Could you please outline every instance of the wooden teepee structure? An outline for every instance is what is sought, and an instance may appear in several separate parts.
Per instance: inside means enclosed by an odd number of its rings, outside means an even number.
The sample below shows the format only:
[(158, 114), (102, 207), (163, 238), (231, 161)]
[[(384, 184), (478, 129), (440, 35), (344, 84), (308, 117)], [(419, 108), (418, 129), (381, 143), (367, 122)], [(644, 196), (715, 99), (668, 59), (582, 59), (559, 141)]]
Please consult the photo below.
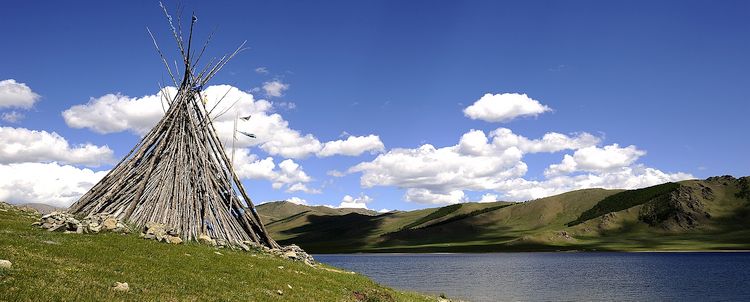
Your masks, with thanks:
[(198, 236), (205, 234), (215, 239), (222, 239), (231, 244), (249, 241), (273, 248), (279, 246), (269, 236), (245, 189), (236, 174), (212, 123), (201, 89), (229, 60), (241, 50), (242, 46), (233, 53), (212, 61), (199, 71), (196, 67), (208, 43), (204, 44), (196, 58), (191, 47), (193, 28), (197, 18), (192, 16), (187, 41), (183, 40), (181, 27), (175, 27), (170, 16), (162, 5), (184, 63), (184, 70), (179, 85), (166, 59), (154, 40), (158, 52), (177, 88), (176, 96), (167, 96), (169, 107), (160, 121), (107, 175), (68, 209), (70, 213), (83, 216), (104, 213), (114, 215), (119, 219), (141, 227), (150, 222), (162, 223), (177, 230), (183, 240), (197, 240)]

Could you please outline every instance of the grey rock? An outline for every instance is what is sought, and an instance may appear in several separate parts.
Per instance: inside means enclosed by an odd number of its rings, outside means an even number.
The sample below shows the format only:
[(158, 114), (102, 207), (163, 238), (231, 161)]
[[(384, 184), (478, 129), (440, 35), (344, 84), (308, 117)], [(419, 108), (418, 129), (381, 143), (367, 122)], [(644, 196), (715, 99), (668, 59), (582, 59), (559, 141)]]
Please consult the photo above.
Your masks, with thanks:
[(109, 218), (104, 219), (101, 225), (102, 230), (114, 230), (117, 226), (118, 220), (112, 217), (107, 217)]
[(227, 244), (226, 240), (222, 239), (215, 239), (216, 245), (216, 246), (220, 247), (224, 247), (228, 245)]
[(116, 282), (114, 287), (112, 287), (112, 290), (122, 292), (128, 292), (129, 290), (129, 286), (127, 282), (119, 283), (121, 282)]
[(181, 244), (183, 241), (180, 237), (167, 235), (166, 238), (166, 242), (167, 242), (171, 244)]
[(216, 246), (216, 241), (209, 236), (205, 234), (201, 234), (203, 235), (199, 235), (198, 239), (199, 243), (206, 244), (213, 246)]

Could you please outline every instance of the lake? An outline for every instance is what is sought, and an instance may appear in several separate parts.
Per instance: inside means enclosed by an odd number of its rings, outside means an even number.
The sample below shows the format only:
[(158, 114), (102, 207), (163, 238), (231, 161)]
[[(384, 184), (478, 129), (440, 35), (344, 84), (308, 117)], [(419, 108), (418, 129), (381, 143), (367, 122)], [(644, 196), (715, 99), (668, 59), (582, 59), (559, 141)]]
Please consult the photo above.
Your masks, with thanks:
[(703, 301), (750, 301), (750, 253), (690, 253), (505, 253), (483, 254), (378, 254), (314, 255), (315, 259), (321, 262), (363, 274), (382, 284), (399, 289), (435, 294), (445, 293), (448, 297), (473, 301)]

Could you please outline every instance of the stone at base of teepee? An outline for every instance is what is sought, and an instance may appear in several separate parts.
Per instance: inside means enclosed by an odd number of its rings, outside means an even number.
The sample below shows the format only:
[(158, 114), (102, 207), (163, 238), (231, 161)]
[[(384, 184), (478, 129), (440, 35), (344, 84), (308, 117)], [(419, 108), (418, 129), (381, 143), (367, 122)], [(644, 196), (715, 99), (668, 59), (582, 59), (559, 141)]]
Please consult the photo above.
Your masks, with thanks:
[(72, 214), (56, 211), (49, 214), (44, 215), (36, 222), (31, 224), (50, 231), (55, 231), (69, 233), (76, 233), (80, 234), (85, 233), (113, 232), (118, 233), (128, 233), (129, 231), (125, 224), (121, 223), (117, 218), (107, 214), (97, 214), (78, 220)]

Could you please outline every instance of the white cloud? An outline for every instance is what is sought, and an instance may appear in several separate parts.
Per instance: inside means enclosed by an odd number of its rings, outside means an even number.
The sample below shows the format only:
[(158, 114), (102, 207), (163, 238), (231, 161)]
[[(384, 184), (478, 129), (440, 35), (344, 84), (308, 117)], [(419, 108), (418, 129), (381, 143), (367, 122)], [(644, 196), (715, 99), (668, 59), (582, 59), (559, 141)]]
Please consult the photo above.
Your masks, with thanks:
[(391, 212), (391, 210), (384, 208), (380, 210), (378, 210), (378, 213), (386, 213)]
[(344, 177), (346, 174), (343, 172), (336, 170), (329, 170), (328, 172), (327, 170), (327, 175), (334, 177)]
[(497, 194), (485, 193), (487, 194), (483, 194), (481, 198), (478, 202), (480, 203), (484, 203), (495, 202), (499, 200), (499, 198)]
[(266, 95), (272, 97), (279, 97), (283, 95), (284, 91), (288, 89), (289, 88), (289, 84), (284, 83), (278, 80), (272, 80), (274, 81), (264, 82), (262, 86), (262, 87)]
[(11, 111), (9, 112), (4, 112), (2, 115), (1, 119), (6, 122), (11, 123), (16, 123), (22, 120), (25, 116), (24, 114), (16, 111)]
[(311, 179), (303, 170), (301, 166), (290, 159), (286, 159), (279, 163), (280, 172), (276, 182), (286, 183), (305, 182), (309, 182)]
[[(270, 181), (274, 189), (280, 189), (286, 187), (286, 192), (304, 192), (310, 194), (317, 194), (322, 192), (319, 190), (309, 188), (304, 184), (313, 180), (303, 169), (299, 164), (290, 159), (283, 160), (277, 166), (271, 156), (264, 159), (259, 159), (255, 154), (250, 154), (247, 149), (237, 149), (234, 153), (234, 161), (233, 165), (238, 177), (245, 179), (264, 179)], [(231, 153), (231, 150), (227, 153)]]
[[(240, 178), (247, 179), (264, 179), (274, 181), (277, 177), (276, 165), (272, 157), (267, 157), (263, 159), (259, 159), (256, 155), (250, 154), (248, 150), (244, 149), (237, 149), (234, 153), (234, 160), (233, 165), (235, 172)], [(231, 149), (226, 152), (231, 154)]]
[[(214, 85), (206, 88), (202, 93), (207, 101), (206, 107), (212, 110), (213, 124), (225, 145), (232, 146), (235, 117), (252, 116), (248, 120), (240, 119), (237, 123), (238, 130), (256, 135), (255, 139), (239, 134), (233, 147), (238, 148), (257, 146), (271, 155), (297, 159), (314, 155), (322, 151), (326, 143), (321, 142), (313, 134), (305, 134), (290, 127), (288, 122), (279, 114), (273, 112), (273, 104), (265, 100), (255, 100), (252, 94), (228, 85)], [(148, 132), (164, 114), (160, 94), (134, 98), (116, 94), (110, 94), (97, 98), (93, 98), (86, 104), (74, 106), (63, 112), (66, 123), (72, 128), (88, 128), (99, 133), (108, 133), (129, 131), (142, 135)], [(351, 143), (341, 143), (342, 147), (337, 154), (345, 155), (357, 151), (357, 147), (370, 151), (377, 146), (373, 139), (374, 135), (353, 137)], [(175, 89), (171, 87), (165, 89), (165, 93), (174, 97)], [(356, 146), (363, 142), (364, 146)]]
[(452, 204), (466, 202), (466, 198), (465, 193), (461, 190), (453, 190), (445, 193), (437, 192), (422, 188), (413, 188), (407, 190), (405, 194), (405, 200), (418, 203), (429, 204)]
[(353, 197), (349, 195), (345, 195), (342, 200), (338, 208), (356, 208), (367, 209), (367, 203), (373, 202), (372, 198), (362, 193), (357, 197)]
[[(553, 146), (545, 146), (548, 142), (543, 139), (533, 140), (515, 135), (507, 129), (502, 128), (491, 132), (489, 138), (481, 130), (472, 130), (464, 134), (457, 145), (440, 148), (427, 144), (415, 149), (393, 149), (378, 156), (373, 161), (361, 163), (349, 169), (348, 173), (363, 172), (360, 181), (363, 187), (384, 186), (395, 186), (406, 190), (405, 200), (423, 203), (451, 203), (462, 202), (466, 200), (463, 190), (491, 190), (501, 185), (503, 181), (523, 176), (528, 169), (522, 158), (525, 152), (537, 152), (572, 147), (577, 144), (567, 143)], [(583, 134), (573, 138), (558, 134), (549, 134), (545, 136), (563, 136), (568, 141), (588, 141), (590, 134)], [(513, 141), (507, 140), (509, 136), (516, 137)]]
[(646, 152), (638, 149), (633, 145), (622, 148), (617, 144), (613, 144), (601, 148), (594, 146), (582, 148), (575, 151), (573, 155), (565, 155), (561, 163), (551, 165), (544, 172), (546, 176), (553, 176), (563, 174), (567, 174), (578, 171), (597, 172), (604, 172), (632, 165), (638, 158), (646, 154)]
[(0, 108), (16, 108), (29, 109), (39, 100), (40, 96), (29, 88), (26, 84), (17, 82), (13, 79), (9, 79), (0, 81)]
[(306, 184), (302, 183), (296, 183), (294, 184), (293, 184), (287, 188), (286, 192), (290, 193), (295, 192), (303, 192), (309, 194), (319, 194), (323, 192), (321, 190), (308, 188)]
[[(690, 174), (680, 173), (669, 174), (652, 168), (635, 165), (636, 160), (646, 153), (632, 146), (622, 148), (615, 144), (600, 148), (595, 146), (601, 140), (587, 132), (570, 136), (552, 132), (539, 139), (531, 139), (515, 134), (510, 129), (500, 128), (489, 133), (489, 137), (481, 130), (471, 130), (463, 135), (457, 145), (439, 148), (427, 144), (415, 149), (396, 148), (379, 155), (374, 160), (357, 164), (349, 169), (348, 173), (361, 172), (360, 183), (365, 188), (376, 186), (394, 186), (405, 190), (404, 200), (413, 202), (431, 204), (449, 204), (469, 201), (464, 191), (493, 191), (482, 197), (486, 201), (491, 199), (522, 200), (526, 198), (537, 198), (576, 189), (595, 187), (618, 188), (632, 188), (653, 185), (666, 181), (692, 178)], [(551, 166), (546, 174), (548, 178), (542, 181), (530, 181), (523, 178), (529, 169), (523, 159), (524, 154), (544, 152), (558, 152), (563, 150), (576, 150), (573, 156), (567, 156), (561, 164)], [(577, 171), (589, 172), (588, 175), (566, 175)]]
[(508, 122), (520, 116), (536, 116), (552, 109), (536, 100), (530, 98), (525, 94), (512, 93), (494, 94), (487, 93), (474, 103), (463, 110), (464, 115), (472, 119), (478, 119), (490, 122)]
[(336, 155), (358, 156), (365, 152), (383, 152), (385, 148), (378, 135), (371, 135), (365, 136), (350, 136), (345, 140), (339, 140), (326, 142), (320, 152), (318, 152), (318, 156), (324, 157)]
[(504, 128), (499, 128), (489, 133), (493, 139), (493, 144), (501, 148), (505, 148), (514, 146), (526, 153), (555, 152), (566, 150), (573, 150), (588, 147), (595, 146), (601, 142), (600, 138), (585, 132), (577, 133), (573, 136), (552, 132), (547, 133), (540, 139), (529, 139), (525, 137), (514, 134), (510, 129)]
[(98, 98), (91, 98), (88, 103), (81, 105), (76, 105), (66, 110), (62, 114), (67, 125), (73, 128), (88, 128), (98, 133), (105, 134), (128, 130), (142, 135), (148, 132), (164, 114), (164, 108), (162, 104), (168, 95), (173, 97), (177, 89), (169, 87), (155, 95), (151, 95), (138, 98), (133, 98), (120, 94), (108, 94)]
[(0, 188), (0, 200), (15, 203), (26, 203), (33, 202), (44, 203), (59, 207), (66, 207), (75, 201), (106, 175), (107, 171), (96, 172), (89, 169), (80, 169), (67, 165), (60, 165), (56, 163), (19, 163), (17, 164), (0, 164)]
[(255, 69), (255, 71), (256, 73), (261, 74), (268, 74), (269, 72), (267, 68), (268, 67), (264, 67), (262, 66)]
[(287, 201), (295, 204), (302, 205), (308, 205), (307, 201), (298, 197), (292, 197), (286, 200)]
[(685, 180), (694, 178), (692, 174), (677, 172), (679, 173), (668, 173), (641, 165), (632, 165), (634, 166), (623, 167), (599, 173), (590, 173), (579, 175), (565, 175), (550, 177), (543, 181), (530, 181), (523, 179), (517, 179), (506, 182), (503, 186), (497, 189), (502, 192), (511, 200), (525, 200), (544, 197), (569, 191), (587, 188), (626, 189), (633, 189), (646, 187), (664, 183)]
[(83, 144), (71, 147), (66, 139), (54, 132), (38, 131), (22, 128), (4, 127), (0, 127), (0, 161), (1, 164), (28, 162), (50, 162), (55, 161), (70, 164), (80, 164), (90, 166), (98, 166), (102, 164), (113, 162), (113, 151), (106, 146), (98, 146), (91, 144)]
[(272, 103), (275, 108), (277, 108), (285, 110), (292, 110), (296, 109), (296, 103), (283, 101), (284, 102), (274, 102)]

